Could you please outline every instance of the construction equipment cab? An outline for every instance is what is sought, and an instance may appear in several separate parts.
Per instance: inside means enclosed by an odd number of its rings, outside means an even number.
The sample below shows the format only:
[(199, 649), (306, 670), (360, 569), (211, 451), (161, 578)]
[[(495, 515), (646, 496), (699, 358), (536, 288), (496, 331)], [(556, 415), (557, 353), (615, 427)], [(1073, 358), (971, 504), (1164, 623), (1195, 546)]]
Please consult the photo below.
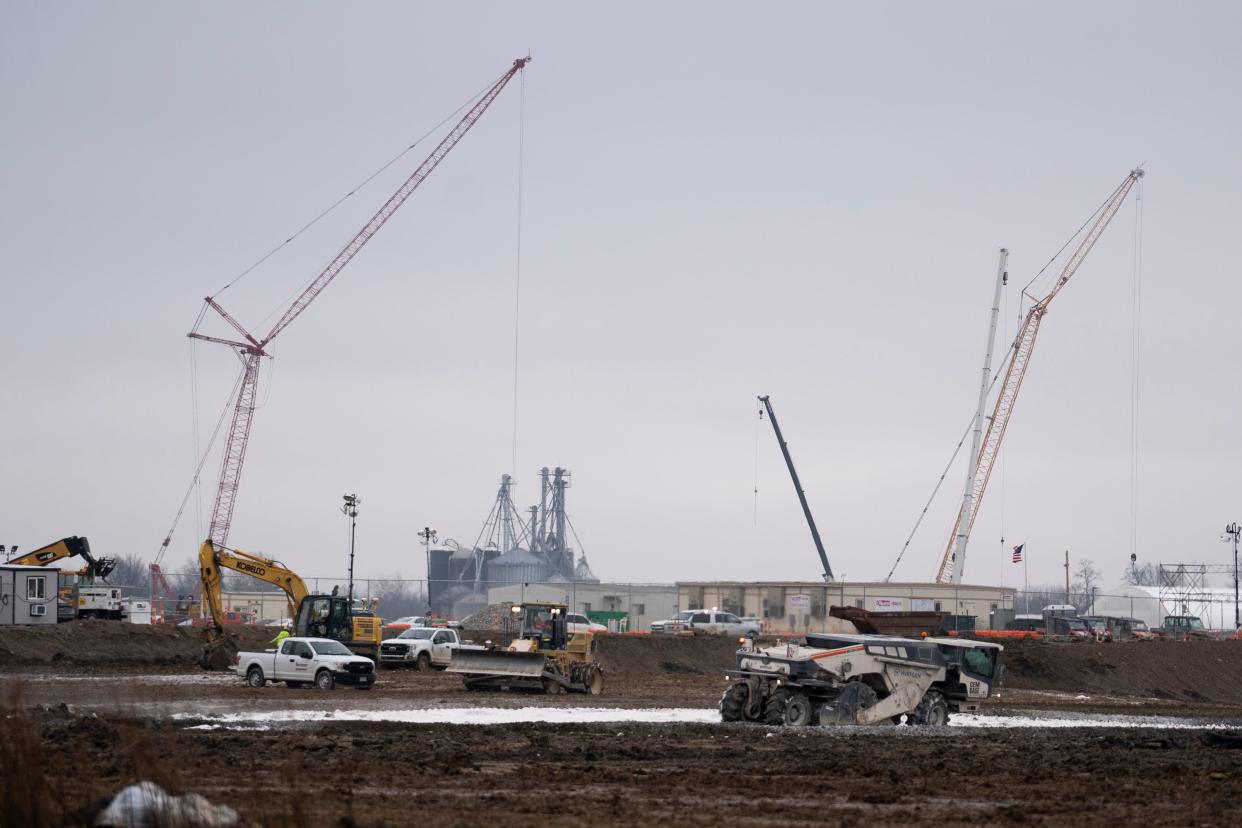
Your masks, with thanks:
[(568, 691), (598, 695), (603, 690), (603, 671), (595, 659), (595, 641), (591, 632), (569, 634), (567, 627), (567, 607), (563, 604), (529, 603), (511, 607), (504, 623), (506, 633), (514, 636), (508, 648), (485, 650), (453, 649), (447, 671), (462, 674), (465, 689), (475, 690), (493, 687), (511, 688), (516, 687), (542, 688), (548, 695)]
[[(224, 641), (223, 621), (225, 614), (222, 598), (222, 570), (226, 569), (248, 575), (279, 587), (287, 596), (290, 617), (294, 619), (294, 636), (328, 638), (340, 642), (357, 654), (377, 659), (380, 639), (381, 623), (373, 610), (353, 609), (349, 597), (309, 593), (302, 578), (280, 562), (250, 553), (218, 546), (207, 539), (200, 548), (199, 559), (203, 598), (210, 610), (212, 620), (208, 630), (208, 645), (203, 655), (204, 665), (216, 664), (219, 660), (217, 653)], [(222, 653), (230, 661), (230, 653)]]

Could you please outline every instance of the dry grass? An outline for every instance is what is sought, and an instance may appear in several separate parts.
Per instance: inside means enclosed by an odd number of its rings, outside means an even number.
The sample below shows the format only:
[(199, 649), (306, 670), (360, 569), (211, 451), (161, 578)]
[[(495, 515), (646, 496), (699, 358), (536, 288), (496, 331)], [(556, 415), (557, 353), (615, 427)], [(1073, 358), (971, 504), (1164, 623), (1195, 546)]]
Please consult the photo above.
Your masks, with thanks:
[(58, 797), (46, 775), (41, 735), (37, 724), (26, 712), (22, 683), (13, 681), (0, 694), (0, 718), (4, 735), (0, 740), (0, 828), (27, 826), (37, 828), (59, 824), (61, 815), (55, 804)]

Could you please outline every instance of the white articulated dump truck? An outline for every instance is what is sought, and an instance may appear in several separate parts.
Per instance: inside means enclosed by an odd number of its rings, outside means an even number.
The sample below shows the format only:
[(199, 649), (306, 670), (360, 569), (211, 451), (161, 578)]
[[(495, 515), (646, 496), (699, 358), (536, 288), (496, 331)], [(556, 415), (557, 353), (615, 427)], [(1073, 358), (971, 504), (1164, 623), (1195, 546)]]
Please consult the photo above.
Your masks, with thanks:
[(737, 654), (737, 669), (729, 673), (730, 683), (719, 702), (723, 722), (750, 721), (772, 725), (869, 724), (896, 722), (904, 715), (908, 724), (946, 725), (951, 712), (972, 711), (993, 692), (1001, 677), (998, 662), (1001, 645), (955, 638), (931, 637), (919, 639), (844, 633), (840, 634), (808, 634), (804, 642), (791, 641), (759, 649), (746, 639)]

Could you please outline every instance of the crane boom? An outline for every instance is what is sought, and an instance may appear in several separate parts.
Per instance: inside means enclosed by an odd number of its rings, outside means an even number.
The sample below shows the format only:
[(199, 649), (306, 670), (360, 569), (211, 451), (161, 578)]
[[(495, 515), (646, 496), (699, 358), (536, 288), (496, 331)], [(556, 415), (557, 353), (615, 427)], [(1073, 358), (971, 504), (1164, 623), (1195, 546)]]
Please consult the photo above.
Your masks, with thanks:
[(834, 579), (823, 544), (790, 454), (787, 443), (784, 439), (772, 407), (768, 395), (758, 397), (766, 409), (798, 496), (823, 568), (823, 576), (825, 581), (830, 582)]
[(421, 165), (411, 175), (370, 220), (296, 299), (263, 340), (262, 344), (267, 344), (296, 318), (367, 243), (414, 191), (430, 174), (479, 119), (515, 74), (524, 69), (531, 57), (515, 59), (513, 64), (463, 117)]
[[(972, 441), (968, 457), (977, 458), (982, 440), (984, 414), (989, 385), (995, 338), (1000, 312), (1002, 291), (1007, 281), (1006, 267), (1008, 252), (1004, 247), (1000, 249), (987, 344), (985, 350), (984, 362), (975, 418), (972, 430)], [(977, 475), (977, 465), (971, 464), (968, 471), (954, 545), (954, 560), (965, 560), (965, 552), (968, 539), (968, 529), (975, 505), (974, 483)]]
[[(973, 489), (969, 495), (974, 505), (966, 521), (965, 537), (972, 529), (1031, 357), (1041, 322), (1050, 304), (1078, 269), (1113, 218), (1133, 186), (1145, 174), (1140, 167), (1132, 170), (1101, 208), (1094, 223), (1067, 261), (1053, 286), (1042, 299), (1026, 294), (1034, 302), (1025, 317), (1013, 344), (1014, 353), (1009, 363), (976, 460)], [(958, 512), (956, 521), (937, 573), (937, 583), (960, 583), (964, 572), (965, 555), (954, 554), (966, 509)]]
[(236, 352), (242, 363), (242, 373), (222, 462), (220, 476), (210, 521), (208, 539), (221, 547), (226, 543), (230, 529), (254, 413), (261, 358), (268, 355), (266, 348), (326, 287), (356, 255), (439, 164), (479, 119), (512, 78), (530, 62), (530, 56), (515, 60), (510, 68), (484, 93), (427, 158), (337, 255), (296, 298), (266, 336), (260, 341), (211, 297), (206, 297), (205, 302), (245, 338), (245, 342), (227, 340), (190, 331), (188, 337), (227, 345)]

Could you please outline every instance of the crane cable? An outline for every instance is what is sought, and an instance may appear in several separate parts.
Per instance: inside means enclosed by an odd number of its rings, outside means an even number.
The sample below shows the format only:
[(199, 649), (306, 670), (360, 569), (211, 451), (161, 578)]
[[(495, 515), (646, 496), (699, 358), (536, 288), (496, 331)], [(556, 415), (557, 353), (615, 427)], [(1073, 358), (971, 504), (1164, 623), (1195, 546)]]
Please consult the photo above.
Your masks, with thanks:
[[(193, 477), (163, 542), (152, 563), (159, 564), (168, 548), (171, 538), (177, 527), (190, 497), (194, 492), (196, 488), (201, 488), (200, 473), (216, 441), (233, 402), (233, 397), (237, 392), (245, 373), (244, 368), (239, 371), (232, 390), (223, 407), (205, 451), (198, 458)], [(201, 518), (200, 516), (199, 532), (201, 536)]]
[[(976, 414), (972, 413), (965, 430), (920, 514), (885, 580), (886, 582), (891, 581), (893, 575), (914, 537), (959, 453), (974, 426)], [(995, 373), (988, 389), (989, 396), (1004, 370), (1016, 350), (1017, 344), (1016, 338)]]
[(521, 72), (520, 84), (517, 187), (516, 224), (515, 287), (513, 356), (512, 444), (511, 474), (517, 475), (518, 427), (519, 354), (520, 332), (520, 305), (522, 246), (524, 159), (526, 91), (525, 73)]
[[(473, 95), (464, 103), (400, 152), (369, 175), (291, 235), (233, 278), (212, 295), (217, 296), (241, 280), (329, 214), (377, 177), (383, 173), (461, 112), (471, 106), (494, 85), (493, 81)], [(280, 307), (284, 308), (285, 302)]]
[(1138, 426), (1140, 399), (1140, 366), (1142, 275), (1143, 194), (1144, 180), (1139, 178), (1135, 203), (1135, 214), (1133, 260), (1131, 369), (1130, 410), (1131, 441), (1130, 450), (1131, 472), (1130, 503), (1130, 549), (1132, 557), (1137, 554), (1138, 499), (1139, 485), (1139, 447)]

